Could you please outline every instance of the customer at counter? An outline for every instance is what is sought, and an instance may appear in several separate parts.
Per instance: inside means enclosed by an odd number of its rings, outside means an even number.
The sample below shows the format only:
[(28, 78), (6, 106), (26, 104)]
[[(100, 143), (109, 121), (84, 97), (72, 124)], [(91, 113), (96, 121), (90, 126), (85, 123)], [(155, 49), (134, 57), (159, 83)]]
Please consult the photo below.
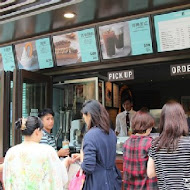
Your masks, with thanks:
[(45, 109), (40, 112), (39, 111), (38, 117), (40, 117), (42, 121), (44, 126), (42, 131), (43, 133), (42, 140), (41, 138), (40, 143), (45, 144), (47, 144), (51, 146), (56, 150), (59, 157), (64, 157), (69, 155), (69, 149), (62, 149), (62, 148), (58, 151), (57, 152), (57, 148), (54, 135), (51, 132), (52, 129), (54, 125), (54, 114), (53, 110), (49, 108), (45, 108)]
[(20, 130), (24, 136), (24, 140), (22, 143), (11, 148), (7, 152), (4, 161), (3, 172), (3, 176), (4, 186), (6, 190), (13, 190), (11, 189), (20, 190), (36, 190), (40, 189), (55, 190), (63, 190), (63, 186), (68, 181), (68, 177), (66, 167), (72, 162), (70, 157), (66, 158), (62, 163), (56, 153), (54, 149), (50, 146), (44, 145), (39, 143), (42, 137), (42, 131), (43, 125), (41, 119), (34, 116), (30, 116), (26, 119), (23, 118), (18, 120), (15, 124), (15, 128)]
[(158, 189), (157, 186), (157, 180), (156, 178), (150, 179), (147, 177), (147, 172), (146, 174), (147, 169), (148, 155), (149, 148), (151, 147), (152, 138), (149, 135), (154, 125), (154, 120), (152, 116), (146, 111), (141, 110), (134, 114), (131, 124), (132, 124), (132, 128), (134, 135), (131, 135), (126, 141), (123, 147), (123, 172), (124, 190), (128, 190), (135, 189), (144, 190), (148, 189), (150, 190), (154, 190)]
[(110, 122), (108, 113), (104, 107), (96, 100), (89, 100), (83, 104), (82, 111), (83, 117), (88, 127), (88, 132), (84, 135), (83, 151), (81, 151), (81, 154), (74, 154), (73, 157), (75, 160), (80, 159), (82, 163), (81, 166), (86, 175), (86, 177), (84, 185), (83, 190), (96, 190), (100, 189), (109, 190), (121, 190), (121, 175), (117, 168), (115, 164), (116, 154), (116, 140), (117, 142), (116, 136), (114, 132), (110, 127)]
[(149, 154), (149, 158), (147, 168), (147, 173), (150, 178), (156, 176), (157, 176), (158, 180), (158, 185), (159, 189), (174, 190), (190, 190), (190, 139), (188, 135), (188, 127), (186, 117), (183, 109), (181, 105), (174, 101), (170, 101), (163, 106), (160, 119), (160, 133), (159, 137), (154, 140), (150, 149)]
[(133, 105), (131, 97), (125, 97), (122, 101), (122, 105), (124, 109), (124, 111), (118, 114), (116, 118), (116, 127), (115, 132), (117, 136), (121, 137), (126, 136), (130, 136), (132, 133), (130, 125), (131, 124), (131, 120), (135, 113), (136, 113), (132, 108)]

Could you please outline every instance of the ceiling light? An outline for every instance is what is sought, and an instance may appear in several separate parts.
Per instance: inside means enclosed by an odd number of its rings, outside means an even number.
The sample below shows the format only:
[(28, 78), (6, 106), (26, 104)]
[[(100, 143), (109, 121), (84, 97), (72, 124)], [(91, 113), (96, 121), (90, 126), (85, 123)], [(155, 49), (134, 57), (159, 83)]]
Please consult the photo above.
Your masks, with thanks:
[(67, 12), (66, 14), (65, 12), (63, 16), (66, 18), (73, 18), (77, 15), (75, 13), (71, 12)]

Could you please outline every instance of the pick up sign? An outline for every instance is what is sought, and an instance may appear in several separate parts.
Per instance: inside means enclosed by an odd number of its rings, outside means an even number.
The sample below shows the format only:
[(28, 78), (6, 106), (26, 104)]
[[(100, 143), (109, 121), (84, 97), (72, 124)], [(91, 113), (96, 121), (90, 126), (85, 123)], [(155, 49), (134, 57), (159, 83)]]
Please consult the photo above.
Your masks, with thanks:
[(133, 80), (134, 78), (134, 70), (126, 70), (124, 71), (120, 71), (108, 72), (107, 77), (108, 75), (108, 81), (118, 81), (129, 80)]

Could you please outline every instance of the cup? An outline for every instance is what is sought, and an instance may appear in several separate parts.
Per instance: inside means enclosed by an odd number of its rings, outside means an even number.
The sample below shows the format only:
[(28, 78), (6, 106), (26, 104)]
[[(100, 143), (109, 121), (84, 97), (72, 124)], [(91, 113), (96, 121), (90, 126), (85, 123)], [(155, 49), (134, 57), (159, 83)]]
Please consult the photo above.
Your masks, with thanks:
[(107, 56), (111, 56), (115, 55), (115, 38), (116, 40), (115, 32), (111, 30), (110, 30), (103, 32), (102, 37), (104, 42), (107, 55)]
[(63, 142), (62, 140), (62, 148), (65, 149), (69, 149), (69, 141), (68, 140), (64, 140)]
[(119, 49), (124, 47), (124, 27), (119, 27), (117, 28), (116, 28), (115, 32), (116, 38), (115, 42), (116, 44), (116, 48), (118, 48)]

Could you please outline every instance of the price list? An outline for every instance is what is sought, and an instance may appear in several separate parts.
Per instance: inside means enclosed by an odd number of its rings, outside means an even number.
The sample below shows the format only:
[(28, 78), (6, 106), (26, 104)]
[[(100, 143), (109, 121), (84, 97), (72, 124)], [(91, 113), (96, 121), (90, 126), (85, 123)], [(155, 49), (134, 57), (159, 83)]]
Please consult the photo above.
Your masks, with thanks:
[(0, 53), (4, 69), (4, 71), (13, 71), (15, 67), (14, 54), (13, 56), (12, 46), (8, 46), (0, 48)]
[(160, 52), (168, 51), (185, 49), (190, 48), (190, 10), (184, 10), (186, 11), (182, 11), (161, 15), (159, 15), (155, 16), (155, 22), (156, 34), (158, 50)]
[(36, 48), (38, 57), (39, 67), (40, 69), (49, 68), (53, 67), (53, 61), (51, 49), (50, 44), (50, 40), (49, 38), (46, 38), (42, 39), (36, 40)]

